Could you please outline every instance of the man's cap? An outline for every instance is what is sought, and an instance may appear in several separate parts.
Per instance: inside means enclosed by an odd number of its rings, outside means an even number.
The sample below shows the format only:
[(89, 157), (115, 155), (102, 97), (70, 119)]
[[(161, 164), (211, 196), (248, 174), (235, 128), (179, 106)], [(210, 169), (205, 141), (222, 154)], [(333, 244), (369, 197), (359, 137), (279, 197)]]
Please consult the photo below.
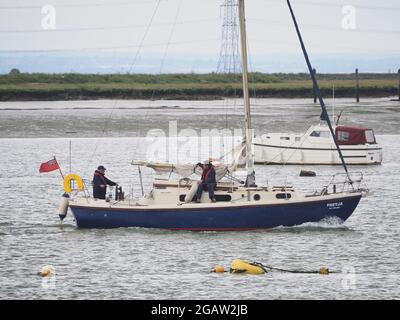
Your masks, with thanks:
[(107, 169), (103, 166), (102, 165), (98, 166), (97, 170), (105, 170)]

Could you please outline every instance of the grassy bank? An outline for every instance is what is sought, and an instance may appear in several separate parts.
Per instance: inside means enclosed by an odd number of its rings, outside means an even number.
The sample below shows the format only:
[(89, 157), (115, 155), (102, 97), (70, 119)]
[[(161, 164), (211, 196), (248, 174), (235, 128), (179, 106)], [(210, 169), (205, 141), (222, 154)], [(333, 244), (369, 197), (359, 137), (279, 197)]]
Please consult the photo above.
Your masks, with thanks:
[[(241, 96), (241, 75), (195, 74), (174, 74), (152, 75), (136, 74), (132, 75), (122, 74), (99, 75), (89, 74), (28, 74), (19, 73), (15, 74), (0, 75), (0, 101), (57, 100), (131, 99), (181, 99), (194, 100), (217, 99), (227, 97)], [(251, 95), (259, 97), (273, 97), (292, 98), (313, 97), (312, 85), (308, 74), (268, 74), (254, 73), (249, 75)], [(398, 94), (398, 74), (360, 74), (360, 97), (384, 97)], [(335, 93), (337, 97), (355, 97), (355, 76), (351, 74), (319, 74), (318, 79), (323, 95), (332, 96), (332, 86), (335, 85)]]

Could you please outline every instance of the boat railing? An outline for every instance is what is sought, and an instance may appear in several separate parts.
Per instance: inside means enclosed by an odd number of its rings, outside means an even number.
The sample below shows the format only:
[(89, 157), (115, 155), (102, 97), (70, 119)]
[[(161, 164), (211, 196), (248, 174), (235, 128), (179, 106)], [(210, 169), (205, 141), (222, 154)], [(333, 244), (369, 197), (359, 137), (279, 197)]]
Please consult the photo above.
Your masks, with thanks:
[[(130, 203), (139, 199), (139, 197), (135, 197), (134, 194), (134, 186), (129, 184), (128, 193), (126, 196), (124, 191), (122, 197), (121, 195), (122, 189), (118, 189), (118, 193), (116, 189), (122, 187), (118, 185), (116, 186), (110, 186), (108, 190), (107, 189), (106, 201), (110, 202), (114, 202), (116, 203), (122, 200), (126, 200)], [(91, 180), (86, 179), (82, 179), (83, 185), (83, 189), (81, 190), (75, 189), (73, 186), (73, 194), (74, 196), (78, 194), (79, 193), (83, 193), (83, 197), (88, 200), (89, 198), (93, 198), (91, 192), (89, 191), (91, 186), (93, 185)]]
[(90, 196), (90, 192), (88, 186), (91, 186), (92, 182), (90, 180), (86, 179), (82, 179), (83, 185), (83, 189), (81, 190), (77, 189), (75, 185), (75, 181), (73, 179), (72, 182), (72, 190), (74, 194), (75, 195), (76, 195), (81, 192), (83, 192), (85, 198), (89, 198)]
[(346, 173), (337, 173), (332, 176), (328, 184), (321, 189), (320, 195), (334, 194), (338, 193), (351, 192), (358, 192), (367, 190), (361, 187), (363, 180), (363, 172), (352, 172), (351, 174), (352, 176), (351, 181)]

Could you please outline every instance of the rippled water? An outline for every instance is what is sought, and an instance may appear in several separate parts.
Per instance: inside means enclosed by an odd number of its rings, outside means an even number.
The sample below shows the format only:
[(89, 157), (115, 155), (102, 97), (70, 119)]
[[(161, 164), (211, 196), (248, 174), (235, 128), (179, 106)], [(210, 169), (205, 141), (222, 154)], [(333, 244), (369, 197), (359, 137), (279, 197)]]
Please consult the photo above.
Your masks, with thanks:
[[(331, 221), (266, 231), (240, 232), (180, 232), (138, 229), (86, 230), (77, 229), (70, 214), (62, 225), (58, 220), (57, 211), (62, 188), (61, 180), (56, 172), (45, 174), (38, 174), (39, 164), (56, 155), (64, 170), (68, 171), (69, 138), (64, 133), (72, 129), (78, 133), (72, 136), (72, 170), (90, 180), (93, 169), (100, 163), (106, 165), (109, 177), (122, 184), (136, 196), (140, 195), (137, 168), (130, 165), (130, 160), (142, 158), (146, 152), (144, 140), (137, 136), (151, 128), (165, 126), (165, 121), (176, 117), (188, 126), (211, 128), (228, 123), (233, 126), (231, 118), (223, 119), (225, 107), (223, 102), (199, 102), (195, 103), (202, 111), (190, 109), (190, 102), (179, 102), (182, 110), (160, 108), (165, 102), (142, 102), (152, 108), (136, 109), (144, 105), (137, 102), (119, 102), (135, 104), (134, 109), (114, 111), (110, 118), (123, 121), (114, 138), (107, 132), (102, 139), (94, 138), (101, 135), (104, 118), (110, 115), (110, 102), (104, 102), (105, 109), (67, 109), (83, 102), (56, 102), (58, 110), (4, 110), (10, 108), (36, 106), (43, 109), (49, 106), (48, 102), (0, 104), (0, 182), (2, 186), (0, 196), (0, 299), (68, 299), (297, 299), (400, 298), (400, 221), (400, 183), (400, 155), (399, 114), (400, 106), (397, 102), (371, 101), (361, 109), (347, 101), (347, 121), (373, 127), (378, 134), (377, 138), (384, 148), (384, 162), (381, 166), (351, 167), (352, 172), (362, 170), (372, 194), (362, 200), (355, 212), (343, 226)], [(272, 118), (268, 118), (268, 107), (256, 107), (254, 119), (259, 131), (265, 123), (277, 130), (291, 131), (305, 128), (315, 120), (316, 106), (312, 111), (306, 110), (307, 102), (300, 100), (291, 101), (259, 100), (259, 104), (265, 106), (271, 104)], [(292, 183), (299, 189), (308, 191), (322, 186), (330, 174), (340, 171), (340, 167), (256, 166), (258, 183)], [(325, 265), (337, 272), (328, 276), (274, 272), (259, 276), (216, 274), (210, 272), (217, 263), (227, 267), (235, 257), (261, 262), (268, 265), (295, 270), (313, 270)], [(57, 275), (51, 280), (44, 280), (36, 274), (43, 265), (54, 265)], [(313, 169), (319, 175), (315, 178), (301, 178), (297, 176), (301, 169)], [(144, 188), (149, 189), (152, 173), (144, 170)], [(142, 129), (125, 130), (131, 120)], [(293, 108), (295, 116), (290, 118), (285, 103)], [(214, 111), (215, 103), (219, 117), (206, 117)], [(102, 102), (86, 102), (90, 105), (102, 106)], [(198, 117), (208, 122), (196, 123)], [(277, 118), (282, 119), (280, 124), (274, 123)], [(239, 117), (241, 109), (238, 104), (237, 111)]]

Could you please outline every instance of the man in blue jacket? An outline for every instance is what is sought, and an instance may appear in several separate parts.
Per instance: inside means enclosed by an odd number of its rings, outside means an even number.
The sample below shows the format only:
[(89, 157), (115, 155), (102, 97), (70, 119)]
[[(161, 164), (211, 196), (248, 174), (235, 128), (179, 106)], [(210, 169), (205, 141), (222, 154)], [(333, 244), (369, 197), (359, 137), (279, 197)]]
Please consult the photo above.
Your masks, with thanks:
[(201, 182), (199, 185), (197, 192), (197, 198), (196, 202), (199, 203), (201, 202), (201, 197), (203, 190), (207, 190), (208, 191), (211, 202), (215, 203), (216, 201), (214, 194), (214, 190), (216, 185), (216, 174), (215, 169), (211, 162), (206, 160), (203, 164), (199, 163), (197, 163), (196, 167), (198, 166), (202, 168), (203, 172), (201, 178)]
[(105, 199), (106, 197), (106, 193), (107, 185), (114, 186), (117, 184), (105, 177), (105, 173), (106, 169), (104, 166), (99, 166), (95, 172), (93, 178), (92, 185), (93, 183), (93, 197), (99, 199)]

